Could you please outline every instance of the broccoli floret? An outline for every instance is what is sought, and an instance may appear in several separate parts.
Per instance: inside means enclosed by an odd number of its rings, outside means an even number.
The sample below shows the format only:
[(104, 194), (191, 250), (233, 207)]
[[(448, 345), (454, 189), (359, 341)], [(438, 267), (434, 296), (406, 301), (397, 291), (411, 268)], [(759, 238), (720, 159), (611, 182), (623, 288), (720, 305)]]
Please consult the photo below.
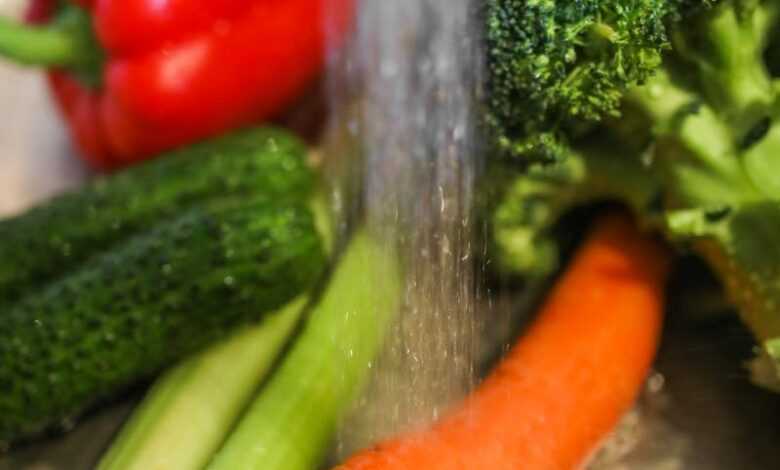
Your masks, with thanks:
[[(763, 347), (764, 366), (768, 357), (776, 379), (780, 376), (780, 162), (780, 81), (775, 74), (780, 23), (780, 3), (776, 0), (725, 0), (712, 4), (692, 0), (669, 2), (667, 17), (681, 21), (670, 25), (666, 33), (670, 46), (657, 69), (619, 89), (619, 117), (609, 117), (569, 144), (563, 160), (550, 165), (534, 164), (509, 183), (500, 204), (493, 213), (493, 234), (499, 258), (520, 259), (522, 263), (499, 263), (503, 268), (535, 274), (553, 268), (555, 245), (548, 232), (564, 211), (597, 198), (621, 201), (634, 210), (644, 223), (657, 229), (681, 247), (693, 249), (706, 259), (718, 274), (745, 321)], [(555, 132), (555, 126), (538, 122), (539, 133)], [(536, 56), (523, 51), (524, 61)], [(558, 178), (562, 172), (575, 177)], [(535, 139), (533, 132), (524, 138)]]
[(578, 131), (583, 123), (598, 122), (605, 116), (618, 115), (622, 95), (627, 87), (644, 82), (660, 64), (662, 52), (670, 46), (665, 23), (678, 14), (680, 6), (667, 0), (585, 0), (564, 2), (552, 0), (488, 0), (486, 12), (490, 109), (488, 120), (499, 148), (506, 153), (529, 161), (549, 161), (566, 157), (566, 134)]

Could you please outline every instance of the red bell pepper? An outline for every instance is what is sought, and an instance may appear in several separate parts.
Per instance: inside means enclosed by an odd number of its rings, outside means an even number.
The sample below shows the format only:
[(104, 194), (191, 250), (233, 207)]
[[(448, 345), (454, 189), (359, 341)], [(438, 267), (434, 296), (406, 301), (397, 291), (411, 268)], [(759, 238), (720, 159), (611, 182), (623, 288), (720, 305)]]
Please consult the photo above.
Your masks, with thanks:
[(317, 75), (323, 63), (326, 19), (334, 38), (340, 38), (348, 26), (355, 0), (75, 0), (70, 3), (51, 0), (33, 0), (27, 19), (37, 24), (24, 26), (0, 20), (0, 52), (19, 61), (50, 66), (50, 85), (77, 144), (93, 165), (104, 170), (116, 168), (225, 130), (272, 117), (291, 103)]

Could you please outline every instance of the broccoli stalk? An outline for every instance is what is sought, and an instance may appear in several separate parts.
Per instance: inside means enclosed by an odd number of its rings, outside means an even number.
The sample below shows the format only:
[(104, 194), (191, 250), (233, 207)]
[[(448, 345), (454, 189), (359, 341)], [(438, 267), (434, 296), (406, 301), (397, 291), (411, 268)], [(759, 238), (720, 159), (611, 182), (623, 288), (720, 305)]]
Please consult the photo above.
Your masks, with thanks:
[[(681, 247), (690, 247), (706, 259), (720, 276), (729, 294), (764, 351), (761, 370), (771, 369), (774, 382), (780, 377), (780, 81), (769, 72), (780, 65), (767, 63), (774, 55), (767, 52), (780, 35), (780, 1), (736, 0), (707, 3), (692, 1), (663, 2), (665, 32), (652, 37), (668, 39), (662, 62), (646, 76), (622, 82), (606, 80), (620, 96), (620, 118), (609, 107), (603, 108), (603, 120), (575, 133), (576, 125), (543, 127), (523, 139), (550, 132), (558, 135), (556, 143), (564, 147), (563, 157), (551, 164), (539, 163), (534, 153), (518, 154), (525, 167), (508, 184), (492, 216), (494, 243), (503, 268), (528, 273), (544, 273), (555, 267), (555, 246), (549, 230), (562, 214), (576, 205), (599, 199), (619, 200), (632, 208), (644, 223), (662, 232)], [(584, 59), (601, 65), (613, 63), (597, 57)], [(645, 5), (653, 2), (603, 2), (611, 4)], [(507, 27), (488, 22), (488, 29)], [(493, 74), (492, 80), (501, 82), (501, 75)], [(512, 119), (524, 119), (519, 112)]]
[(651, 171), (637, 159), (618, 157), (604, 147), (590, 146), (585, 153), (570, 150), (566, 158), (553, 164), (533, 163), (519, 176), (504, 165), (494, 165), (495, 174), (486, 179), (495, 182), (498, 174), (511, 175), (506, 183), (501, 185), (502, 194), (498, 197), (499, 203), (490, 210), (493, 253), (498, 253), (494, 260), (499, 270), (505, 273), (520, 273), (527, 276), (544, 276), (555, 270), (559, 266), (558, 245), (549, 232), (561, 216), (576, 206), (604, 200), (618, 200), (628, 205), (636, 211), (648, 214), (659, 191), (657, 181)]

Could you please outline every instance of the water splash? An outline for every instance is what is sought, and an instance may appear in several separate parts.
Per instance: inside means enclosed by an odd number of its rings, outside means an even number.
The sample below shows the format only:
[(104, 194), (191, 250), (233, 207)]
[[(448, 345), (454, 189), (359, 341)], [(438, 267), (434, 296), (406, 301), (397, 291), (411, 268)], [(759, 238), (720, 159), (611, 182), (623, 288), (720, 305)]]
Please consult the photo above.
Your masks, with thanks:
[(407, 267), (405, 306), (385, 351), (376, 364), (374, 382), (340, 435), (340, 452), (345, 453), (406, 428), (419, 426), (437, 417), (449, 403), (463, 396), (474, 385), (480, 323), (476, 314), (478, 273), (474, 263), (476, 233), (472, 217), (474, 183), (483, 166), (477, 119), (482, 84), (478, 0), (364, 0), (359, 3), (354, 35), (348, 45), (330, 57), (329, 91), (332, 119), (328, 135), (329, 173), (335, 182), (334, 201), (344, 228), (360, 214), (375, 232), (398, 245)]

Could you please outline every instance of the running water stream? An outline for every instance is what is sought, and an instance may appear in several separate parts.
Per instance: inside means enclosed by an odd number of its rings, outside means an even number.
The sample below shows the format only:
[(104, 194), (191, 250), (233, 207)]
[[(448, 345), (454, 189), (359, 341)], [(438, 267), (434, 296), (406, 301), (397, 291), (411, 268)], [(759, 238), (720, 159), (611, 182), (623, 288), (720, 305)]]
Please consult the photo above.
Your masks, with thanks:
[(375, 234), (398, 246), (407, 271), (403, 311), (376, 366), (373, 382), (340, 434), (340, 456), (401, 430), (423, 425), (438, 416), (448, 404), (464, 395), (476, 382), (475, 367), (480, 344), (481, 321), (477, 315), (479, 268), (473, 259), (480, 248), (477, 226), (472, 222), (474, 183), (483, 165), (476, 118), (483, 81), (476, 0), (363, 0), (359, 5), (354, 33), (345, 48), (333, 48), (330, 63), (328, 91), (332, 115), (327, 148), (338, 216), (345, 226), (360, 214)]

